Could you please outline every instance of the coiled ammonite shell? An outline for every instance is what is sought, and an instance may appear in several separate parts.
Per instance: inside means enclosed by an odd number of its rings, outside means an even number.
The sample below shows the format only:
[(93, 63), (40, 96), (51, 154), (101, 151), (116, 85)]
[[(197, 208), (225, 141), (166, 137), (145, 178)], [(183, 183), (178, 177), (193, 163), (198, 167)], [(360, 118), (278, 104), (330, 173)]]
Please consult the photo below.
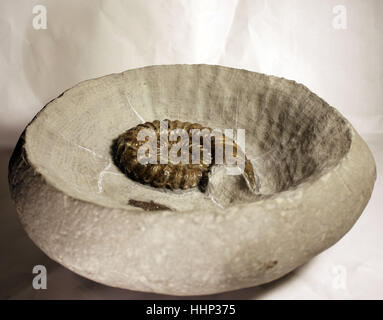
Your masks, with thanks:
[[(180, 189), (184, 190), (198, 186), (201, 191), (205, 191), (208, 180), (208, 174), (213, 165), (226, 163), (225, 144), (231, 143), (233, 152), (232, 156), (243, 160), (245, 165), (243, 174), (251, 190), (255, 190), (256, 184), (253, 167), (251, 163), (235, 142), (224, 135), (215, 135), (212, 129), (201, 125), (197, 123), (183, 122), (178, 120), (173, 121), (165, 119), (166, 127), (161, 127), (161, 121), (157, 120), (138, 125), (126, 131), (117, 138), (113, 147), (113, 155), (116, 165), (130, 178), (141, 183), (150, 185), (157, 188), (167, 188), (173, 190)], [(155, 133), (156, 143), (154, 147), (155, 151), (155, 163), (143, 163), (139, 150), (146, 143), (148, 143), (148, 137), (144, 140), (138, 138), (139, 132), (143, 129), (148, 129)], [(186, 150), (188, 150), (186, 157), (186, 163), (182, 162), (175, 163), (170, 155), (172, 146), (177, 143), (182, 148), (182, 144), (187, 142)], [(216, 156), (216, 149), (222, 148), (223, 159), (224, 163), (218, 163)], [(167, 163), (161, 163), (161, 154), (165, 147), (168, 152)], [(188, 138), (181, 141), (181, 132), (187, 133)], [(166, 138), (166, 145), (164, 145), (161, 136)], [(198, 156), (199, 161), (194, 161), (196, 156)], [(175, 135), (178, 139), (171, 139)], [(192, 137), (197, 134), (197, 139)], [(180, 150), (177, 155), (180, 156)]]

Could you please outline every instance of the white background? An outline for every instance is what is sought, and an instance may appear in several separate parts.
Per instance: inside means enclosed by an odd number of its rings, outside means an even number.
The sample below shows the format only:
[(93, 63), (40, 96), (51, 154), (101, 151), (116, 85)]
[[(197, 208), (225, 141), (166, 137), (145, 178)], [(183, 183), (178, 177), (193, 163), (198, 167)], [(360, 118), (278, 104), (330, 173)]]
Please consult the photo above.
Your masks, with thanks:
[[(42, 106), (65, 90), (83, 80), (146, 65), (184, 63), (203, 63), (225, 65), (280, 76), (303, 83), (346, 116), (367, 141), (374, 154), (378, 168), (378, 180), (371, 200), (355, 227), (338, 243), (287, 277), (267, 285), (209, 297), (214, 298), (317, 299), (340, 298), (383, 298), (383, 250), (382, 185), (379, 179), (383, 165), (383, 0), (150, 0), (108, 0), (70, 0), (60, 1), (2, 0), (0, 5), (0, 112), (1, 183), (0, 248), (0, 298), (163, 298), (163, 296), (149, 295), (101, 286), (71, 273), (48, 259), (34, 246), (21, 229), (7, 191), (6, 168), (10, 152), (25, 126)], [(39, 263), (47, 265), (51, 285), (48, 291), (35, 291), (30, 286), (32, 266)], [(33, 29), (33, 7), (40, 4), (47, 8), (47, 30)], [(333, 11), (337, 5), (343, 5), (347, 12), (347, 29), (333, 28), (340, 11)]]

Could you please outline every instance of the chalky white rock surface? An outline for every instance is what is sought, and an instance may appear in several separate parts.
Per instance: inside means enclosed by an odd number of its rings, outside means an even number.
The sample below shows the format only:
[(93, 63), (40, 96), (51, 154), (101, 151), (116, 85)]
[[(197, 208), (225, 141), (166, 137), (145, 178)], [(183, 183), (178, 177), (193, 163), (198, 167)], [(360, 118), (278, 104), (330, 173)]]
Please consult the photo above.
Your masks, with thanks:
[[(376, 176), (375, 164), (368, 147), (347, 121), (337, 112), (305, 87), (292, 81), (241, 70), (205, 65), (147, 67), (84, 82), (67, 91), (44, 108), (24, 131), (11, 159), (9, 177), (11, 189), (23, 226), (31, 238), (47, 255), (75, 272), (99, 282), (117, 287), (143, 291), (182, 295), (209, 294), (262, 284), (279, 278), (338, 241), (353, 225), (369, 200)], [(110, 144), (118, 134), (144, 120), (150, 121), (165, 118), (193, 121), (212, 127), (246, 129), (246, 151), (260, 177), (261, 195), (249, 195), (239, 182), (222, 179), (216, 185), (212, 179), (210, 198), (197, 191), (182, 193), (163, 192), (134, 183), (121, 174), (111, 161)], [(176, 211), (147, 212), (126, 205), (130, 198), (145, 201), (153, 200), (169, 206)]]

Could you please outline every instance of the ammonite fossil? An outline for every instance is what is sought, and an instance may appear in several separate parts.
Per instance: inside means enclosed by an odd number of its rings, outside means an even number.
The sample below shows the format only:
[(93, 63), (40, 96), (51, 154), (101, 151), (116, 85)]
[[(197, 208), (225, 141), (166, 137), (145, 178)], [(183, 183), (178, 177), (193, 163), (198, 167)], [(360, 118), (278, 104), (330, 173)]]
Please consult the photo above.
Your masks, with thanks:
[[(226, 164), (228, 159), (225, 149), (226, 144), (231, 144), (233, 158), (237, 157), (244, 162), (243, 176), (251, 190), (256, 190), (256, 181), (252, 164), (235, 142), (223, 134), (217, 135), (211, 128), (203, 126), (197, 123), (184, 122), (177, 120), (173, 121), (166, 119), (162, 121), (167, 126), (161, 126), (161, 121), (157, 120), (138, 125), (126, 131), (117, 138), (113, 147), (113, 155), (116, 165), (130, 178), (141, 183), (150, 185), (157, 188), (167, 188), (173, 190), (179, 189), (183, 190), (198, 187), (201, 191), (205, 191), (208, 180), (208, 174), (212, 166), (216, 164)], [(153, 163), (146, 163), (142, 161), (144, 154), (140, 154), (139, 149), (148, 143), (148, 135), (145, 139), (139, 139), (139, 132), (143, 129), (151, 130), (155, 135), (155, 154)], [(179, 144), (178, 154), (171, 156), (173, 144)], [(161, 154), (166, 149), (166, 163), (161, 163)], [(223, 163), (218, 161), (217, 153), (222, 155)], [(181, 163), (182, 150), (187, 152)], [(186, 139), (181, 139), (182, 134), (187, 134)], [(165, 142), (161, 138), (165, 136)], [(178, 162), (171, 160), (176, 158)]]

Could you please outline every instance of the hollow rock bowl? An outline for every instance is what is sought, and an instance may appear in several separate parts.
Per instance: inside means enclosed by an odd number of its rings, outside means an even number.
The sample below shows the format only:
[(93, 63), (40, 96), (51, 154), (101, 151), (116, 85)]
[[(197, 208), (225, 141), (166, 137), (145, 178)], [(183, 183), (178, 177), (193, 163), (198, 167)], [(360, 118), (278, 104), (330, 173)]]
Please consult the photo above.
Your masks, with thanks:
[[(51, 258), (80, 275), (107, 285), (135, 290), (180, 295), (198, 295), (216, 293), (263, 284), (285, 275), (335, 243), (353, 226), (369, 200), (376, 176), (375, 162), (368, 147), (348, 121), (337, 111), (304, 86), (293, 81), (248, 71), (210, 65), (170, 65), (146, 67), (83, 82), (68, 90), (45, 106), (26, 128), (19, 140), (9, 164), (10, 189), (23, 226), (31, 239)], [(161, 120), (166, 118), (199, 123), (212, 128), (245, 129), (246, 155), (252, 164), (258, 180), (258, 192), (250, 192), (241, 176), (228, 175), (217, 165), (211, 171), (206, 193), (195, 188), (181, 192), (157, 189), (129, 179), (114, 163), (111, 148), (114, 140), (124, 131), (146, 121)], [(146, 211), (135, 203), (161, 204), (157, 211)]]

